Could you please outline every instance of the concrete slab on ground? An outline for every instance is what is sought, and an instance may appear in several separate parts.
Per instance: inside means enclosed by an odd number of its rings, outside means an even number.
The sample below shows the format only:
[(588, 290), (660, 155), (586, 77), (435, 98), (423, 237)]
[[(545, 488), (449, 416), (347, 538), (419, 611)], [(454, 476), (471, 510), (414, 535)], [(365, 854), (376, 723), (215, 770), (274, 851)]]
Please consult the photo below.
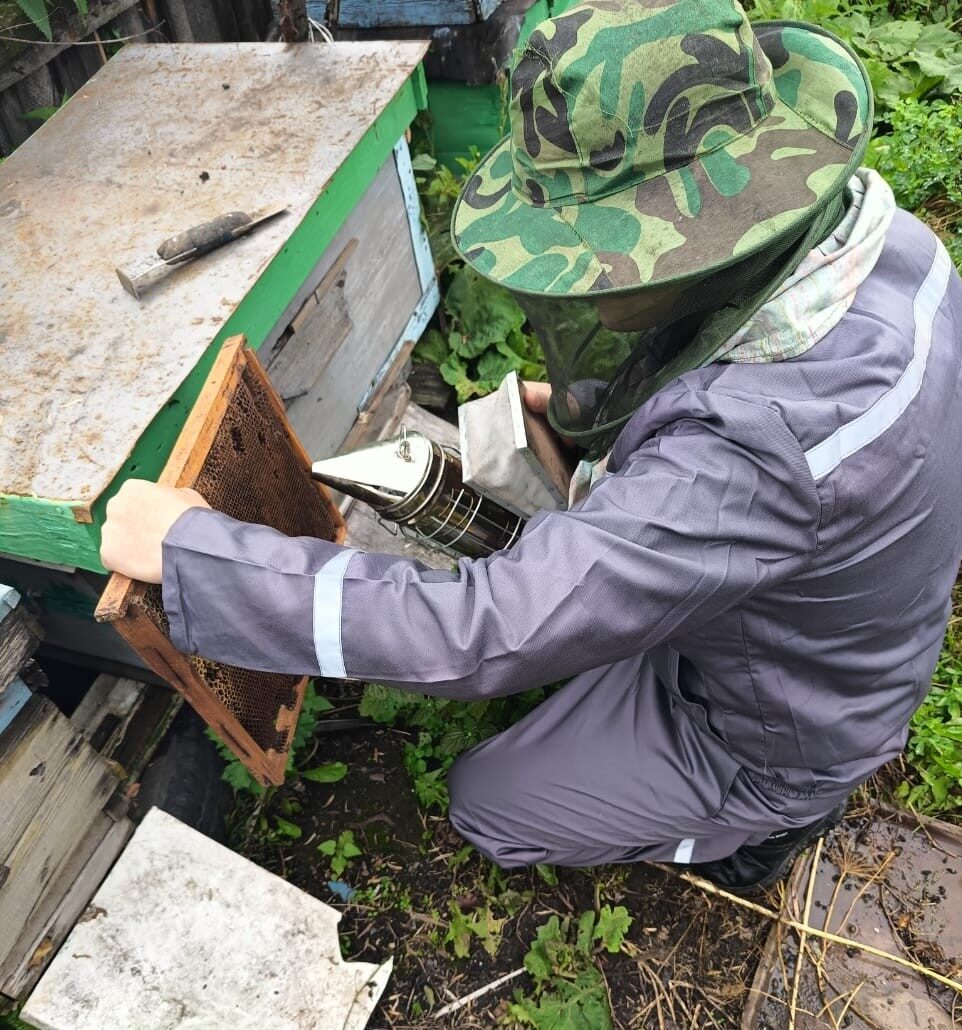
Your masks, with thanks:
[(363, 1030), (391, 972), (391, 964), (344, 963), (340, 951), (337, 911), (155, 808), (150, 811), (25, 1005), (21, 1018), (41, 1030), (97, 1030), (141, 1027), (160, 1030)]

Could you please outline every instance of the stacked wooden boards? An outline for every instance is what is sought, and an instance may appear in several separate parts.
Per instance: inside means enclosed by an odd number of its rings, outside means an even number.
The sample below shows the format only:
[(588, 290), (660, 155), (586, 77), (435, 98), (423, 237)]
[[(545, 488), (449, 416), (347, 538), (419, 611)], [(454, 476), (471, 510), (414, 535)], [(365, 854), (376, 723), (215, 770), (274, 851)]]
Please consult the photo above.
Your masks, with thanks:
[(48, 700), (32, 693), (19, 673), (37, 642), (37, 629), (13, 590), (0, 584), (0, 813), (0, 994), (0, 1008), (22, 995), (38, 978), (48, 958), (66, 935), (121, 849), (132, 828), (125, 816), (126, 800), (117, 792), (121, 781), (110, 765), (91, 747), (77, 728)]

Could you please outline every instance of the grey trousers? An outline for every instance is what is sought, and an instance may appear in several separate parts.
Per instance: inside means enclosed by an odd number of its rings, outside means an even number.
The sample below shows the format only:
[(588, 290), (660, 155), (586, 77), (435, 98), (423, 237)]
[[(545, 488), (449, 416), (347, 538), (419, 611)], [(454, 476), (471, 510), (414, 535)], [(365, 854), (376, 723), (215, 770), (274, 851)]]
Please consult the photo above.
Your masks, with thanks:
[(634, 861), (702, 862), (727, 857), (744, 843), (756, 843), (779, 828), (803, 825), (828, 812), (841, 798), (792, 797), (763, 788), (716, 737), (673, 700), (644, 655), (580, 675), (518, 723), (461, 756), (449, 773), (451, 823), (466, 840), (505, 869), (539, 863), (575, 866)]

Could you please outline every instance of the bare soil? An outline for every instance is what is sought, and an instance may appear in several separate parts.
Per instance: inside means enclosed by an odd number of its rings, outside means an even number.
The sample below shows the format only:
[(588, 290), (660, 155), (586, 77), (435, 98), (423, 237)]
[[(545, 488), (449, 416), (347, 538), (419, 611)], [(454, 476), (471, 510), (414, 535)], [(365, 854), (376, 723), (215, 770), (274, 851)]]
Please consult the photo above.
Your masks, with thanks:
[[(429, 1013), (523, 967), (523, 959), (540, 926), (554, 913), (575, 918), (605, 904), (625, 906), (634, 919), (622, 953), (598, 955), (617, 1028), (739, 1027), (743, 1003), (771, 924), (766, 919), (709, 896), (674, 875), (645, 864), (594, 869), (556, 869), (557, 884), (548, 883), (535, 869), (504, 873), (473, 851), (463, 856), (464, 843), (443, 817), (420, 811), (402, 761), (407, 732), (375, 725), (326, 736), (322, 721), (314, 752), (302, 767), (340, 760), (348, 766), (348, 776), (334, 785), (300, 781), (287, 786), (270, 802), (269, 813), (291, 800), (302, 806), (291, 818), (302, 828), (301, 839), (277, 845), (235, 826), (235, 844), (251, 858), (342, 911), (342, 940), (345, 957), (378, 963), (394, 955), (394, 974), (369, 1026), (398, 1029), (495, 1027), (514, 991), (530, 991), (532, 984), (527, 972), (444, 1020)], [(487, 905), (494, 916), (505, 919), (493, 956), (472, 938), (469, 957), (458, 959), (445, 941), (453, 900), (465, 914)], [(363, 852), (340, 877), (359, 893), (346, 903), (330, 887), (330, 859), (317, 851), (317, 844), (350, 828)]]

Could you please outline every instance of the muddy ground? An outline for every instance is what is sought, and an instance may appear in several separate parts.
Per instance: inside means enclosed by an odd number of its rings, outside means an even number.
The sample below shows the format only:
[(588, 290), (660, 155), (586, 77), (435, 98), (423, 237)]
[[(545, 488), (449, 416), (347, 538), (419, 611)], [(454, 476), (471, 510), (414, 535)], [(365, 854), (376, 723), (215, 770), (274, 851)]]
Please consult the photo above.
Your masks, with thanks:
[[(303, 834), (297, 841), (269, 842), (242, 817), (234, 826), (235, 846), (256, 861), (342, 911), (342, 940), (345, 957), (378, 963), (393, 954), (396, 967), (370, 1027), (399, 1029), (492, 1027), (499, 1022), (514, 991), (531, 991), (532, 983), (527, 972), (449, 1018), (439, 1020), (430, 1013), (523, 966), (524, 956), (538, 929), (553, 914), (574, 917), (607, 904), (625, 906), (634, 919), (621, 954), (599, 954), (616, 1028), (727, 1028), (739, 1026), (745, 996), (771, 925), (767, 919), (710, 896), (668, 872), (643, 864), (587, 870), (555, 869), (557, 883), (548, 883), (536, 869), (503, 874), (475, 852), (464, 855), (464, 843), (442, 816), (421, 813), (403, 765), (404, 730), (374, 726), (318, 737), (313, 753), (301, 767), (339, 761), (349, 766), (345, 779), (333, 785), (301, 780), (283, 788), (269, 804), (268, 813), (287, 809)], [(471, 939), (468, 958), (456, 958), (447, 936), (453, 900), (465, 915), (487, 908), (503, 924), (489, 940)], [(359, 892), (352, 901), (342, 901), (329, 886), (330, 860), (316, 846), (350, 828), (363, 854), (351, 862), (340, 879)]]

